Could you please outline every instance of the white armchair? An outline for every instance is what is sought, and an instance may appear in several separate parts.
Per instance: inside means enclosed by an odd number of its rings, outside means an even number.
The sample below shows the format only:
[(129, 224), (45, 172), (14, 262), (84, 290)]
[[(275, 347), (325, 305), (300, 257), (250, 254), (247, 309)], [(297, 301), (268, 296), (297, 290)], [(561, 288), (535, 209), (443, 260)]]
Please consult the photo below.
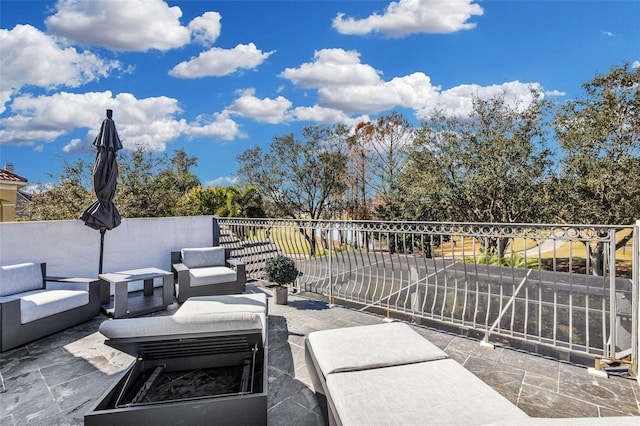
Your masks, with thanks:
[(232, 294), (237, 293), (244, 293), (246, 286), (246, 272), (244, 263), (236, 259), (230, 258), (230, 250), (223, 247), (205, 247), (201, 248), (184, 248), (180, 251), (171, 253), (172, 270), (177, 277), (177, 298), (179, 303), (186, 301), (189, 297)]

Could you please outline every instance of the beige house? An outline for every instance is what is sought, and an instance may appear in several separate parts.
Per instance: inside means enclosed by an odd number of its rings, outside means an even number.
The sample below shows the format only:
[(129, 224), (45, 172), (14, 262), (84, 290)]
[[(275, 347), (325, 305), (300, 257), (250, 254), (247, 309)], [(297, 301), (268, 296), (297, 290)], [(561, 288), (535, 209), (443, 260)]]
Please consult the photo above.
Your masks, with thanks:
[(19, 195), (18, 193), (20, 188), (25, 187), (28, 183), (27, 179), (18, 175), (13, 172), (13, 164), (7, 163), (4, 169), (0, 169), (0, 222), (7, 222), (14, 221), (16, 216), (16, 206)]

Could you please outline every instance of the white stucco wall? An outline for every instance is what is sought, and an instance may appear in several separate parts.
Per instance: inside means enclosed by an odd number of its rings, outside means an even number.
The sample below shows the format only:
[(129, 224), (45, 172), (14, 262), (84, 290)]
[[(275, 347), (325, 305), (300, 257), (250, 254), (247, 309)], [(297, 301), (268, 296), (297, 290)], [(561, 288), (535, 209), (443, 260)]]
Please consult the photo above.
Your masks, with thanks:
[[(100, 232), (87, 227), (79, 220), (67, 221), (17, 222), (0, 223), (0, 266), (25, 262), (47, 262), (47, 275), (58, 276), (96, 277), (98, 273), (100, 244)], [(106, 232), (104, 241), (103, 272), (109, 272), (147, 267), (156, 267), (170, 271), (170, 252), (186, 247), (212, 246), (213, 240), (213, 216), (186, 217), (123, 219), (121, 225), (114, 229)]]

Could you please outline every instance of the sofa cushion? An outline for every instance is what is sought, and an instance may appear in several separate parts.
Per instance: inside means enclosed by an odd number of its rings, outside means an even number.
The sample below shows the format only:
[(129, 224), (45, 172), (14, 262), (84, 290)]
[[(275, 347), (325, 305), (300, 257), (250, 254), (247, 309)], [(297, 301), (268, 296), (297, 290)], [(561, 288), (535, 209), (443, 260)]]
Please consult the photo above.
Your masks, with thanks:
[(421, 336), (405, 323), (395, 322), (393, 323), (379, 324), (318, 331), (310, 333), (308, 337), (309, 343), (319, 366), (325, 376), (332, 373), (382, 367), (442, 359), (447, 358), (446, 353)]
[(502, 422), (513, 424), (526, 420), (528, 416), (516, 406), (451, 358), (433, 361), (358, 371), (330, 374), (327, 378), (327, 388), (343, 425), (408, 425), (423, 424), (446, 425), (478, 425)]
[(204, 247), (202, 248), (185, 248), (181, 250), (182, 263), (189, 268), (197, 268), (213, 266), (225, 266), (225, 251), (224, 247)]
[(190, 280), (189, 285), (193, 287), (223, 283), (234, 282), (238, 278), (235, 270), (222, 266), (215, 266), (213, 267), (204, 267), (189, 269)]
[(70, 290), (45, 290), (37, 292), (33, 292), (20, 298), (21, 319), (21, 323), (24, 324), (62, 312), (89, 304), (89, 293), (86, 291)]
[(43, 288), (43, 279), (41, 265), (38, 263), (21, 263), (23, 264), (9, 265), (0, 267), (0, 296), (6, 296), (18, 293), (35, 290)]

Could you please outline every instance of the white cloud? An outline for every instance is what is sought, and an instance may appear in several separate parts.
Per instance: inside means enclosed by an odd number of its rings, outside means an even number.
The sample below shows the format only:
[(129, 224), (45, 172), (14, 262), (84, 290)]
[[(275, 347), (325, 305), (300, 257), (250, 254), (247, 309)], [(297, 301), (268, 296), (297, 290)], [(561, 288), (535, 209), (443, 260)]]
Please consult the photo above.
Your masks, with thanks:
[(615, 34), (609, 31), (603, 31), (605, 30), (601, 31), (601, 35), (602, 34), (609, 37), (615, 37)]
[(255, 44), (250, 43), (246, 45), (240, 44), (232, 49), (213, 48), (207, 51), (203, 52), (197, 57), (181, 63), (175, 66), (169, 73), (172, 76), (182, 78), (193, 78), (213, 76), (222, 76), (231, 74), (240, 69), (254, 69), (276, 51), (263, 52), (256, 48)]
[(195, 122), (187, 124), (184, 119), (174, 117), (181, 113), (177, 100), (165, 96), (140, 99), (129, 93), (121, 93), (114, 97), (110, 91), (79, 94), (61, 92), (48, 96), (21, 96), (16, 98), (10, 106), (15, 115), (0, 119), (0, 144), (27, 145), (52, 141), (77, 129), (88, 128), (87, 135), (80, 141), (75, 139), (65, 146), (65, 152), (77, 152), (82, 143), (89, 145), (94, 139), (105, 116), (105, 109), (114, 110), (113, 118), (124, 147), (128, 149), (141, 148), (151, 151), (163, 151), (168, 143), (182, 136), (203, 136), (230, 140), (240, 135), (237, 125), (227, 116), (220, 114), (215, 121), (206, 123)]
[(217, 12), (205, 12), (202, 16), (194, 18), (188, 25), (192, 38), (197, 42), (206, 46), (211, 45), (219, 37), (221, 30), (221, 15)]
[(421, 33), (447, 33), (474, 28), (476, 24), (467, 22), (472, 16), (481, 16), (484, 12), (482, 8), (471, 0), (401, 0), (397, 2), (391, 2), (382, 15), (375, 13), (364, 19), (356, 19), (352, 17), (346, 17), (342, 12), (333, 19), (333, 27), (342, 34), (364, 35), (373, 32), (378, 32), (390, 37), (402, 37), (410, 34)]
[(328, 108), (315, 105), (311, 107), (295, 107), (292, 114), (296, 121), (306, 121), (324, 124), (332, 124), (341, 123), (349, 125), (355, 125), (363, 121), (369, 121), (369, 116), (359, 116), (354, 118), (337, 109)]
[(218, 186), (230, 186), (235, 185), (239, 182), (239, 178), (234, 176), (227, 176), (223, 177), (219, 177), (215, 179), (208, 181), (204, 184), (208, 187), (212, 188)]
[[(179, 19), (183, 14), (179, 7), (169, 7), (163, 0), (127, 0), (126, 2), (107, 0), (80, 1), (76, 0), (58, 0), (56, 4), (56, 13), (46, 18), (45, 23), (50, 33), (78, 42), (76, 43), (102, 46), (112, 50), (133, 51), (146, 51), (152, 49), (164, 51), (182, 46), (190, 42), (190, 30), (180, 24)], [(198, 31), (202, 30), (202, 25), (196, 24)]]
[[(359, 122), (352, 115), (363, 114), (365, 119), (367, 114), (375, 114), (398, 107), (413, 109), (418, 117), (424, 117), (438, 108), (451, 115), (468, 116), (472, 109), (472, 101), (475, 96), (488, 97), (503, 96), (507, 102), (525, 107), (531, 100), (531, 88), (543, 90), (538, 83), (522, 83), (518, 81), (484, 87), (477, 85), (462, 85), (443, 91), (440, 86), (434, 86), (429, 76), (421, 72), (417, 72), (385, 81), (379, 76), (382, 74), (369, 65), (360, 63), (360, 54), (355, 51), (347, 51), (340, 49), (327, 49), (316, 52), (314, 57), (315, 61), (303, 64), (297, 68), (288, 68), (279, 75), (291, 80), (294, 85), (305, 88), (317, 88), (318, 100), (316, 105), (309, 107), (299, 106), (286, 114), (289, 119), (301, 121), (314, 121), (327, 124), (340, 122), (344, 123)], [(563, 96), (562, 92), (552, 91), (548, 95)]]
[(315, 88), (333, 86), (376, 84), (380, 82), (379, 73), (373, 67), (360, 63), (360, 53), (356, 51), (348, 51), (338, 48), (333, 49), (323, 49), (315, 52), (314, 57), (314, 62), (302, 64), (299, 68), (287, 68), (278, 76), (291, 80), (294, 85), (305, 88)]
[(640, 61), (637, 61), (637, 60), (632, 63), (632, 68), (640, 68)]
[(0, 29), (0, 69), (2, 69), (2, 79), (0, 79), (0, 113), (5, 112), (5, 105), (23, 86), (36, 86), (48, 89), (53, 89), (57, 87), (77, 87), (83, 84), (106, 77), (113, 71), (121, 69), (121, 64), (117, 61), (106, 61), (87, 51), (81, 52), (72, 47), (65, 47), (54, 38), (29, 25), (17, 25), (11, 30)]
[(95, 152), (95, 149), (92, 144), (86, 143), (88, 142), (77, 138), (74, 138), (67, 144), (61, 150), (65, 153), (80, 153)]
[(210, 137), (226, 140), (232, 140), (238, 137), (244, 137), (246, 136), (239, 128), (238, 124), (230, 118), (227, 112), (213, 114), (211, 117), (205, 116), (200, 116), (194, 123), (190, 123), (187, 134), (191, 136)]
[(554, 97), (561, 97), (566, 96), (566, 92), (555, 90), (544, 91), (545, 96)]
[(530, 104), (533, 99), (531, 92), (532, 88), (542, 93), (542, 86), (538, 83), (524, 83), (517, 81), (503, 83), (499, 85), (483, 86), (472, 84), (464, 84), (441, 92), (433, 103), (417, 110), (416, 114), (418, 118), (424, 118), (437, 109), (442, 111), (445, 115), (461, 117), (468, 117), (472, 111), (473, 105), (473, 99), (476, 97), (486, 99), (502, 97), (507, 105), (523, 110)]
[(274, 99), (268, 98), (260, 99), (256, 97), (254, 89), (247, 89), (241, 93), (240, 97), (235, 100), (230, 106), (226, 108), (229, 113), (250, 118), (257, 121), (275, 124), (287, 121), (287, 112), (292, 104), (289, 100), (280, 95)]
[(422, 108), (438, 98), (437, 87), (432, 86), (429, 77), (423, 73), (419, 72), (407, 76), (397, 77), (389, 81), (371, 85), (336, 87), (321, 88), (318, 92), (319, 104), (326, 107), (338, 109), (348, 113), (361, 113), (370, 114), (386, 110), (399, 106), (416, 109)]
[(387, 82), (381, 79), (381, 73), (369, 65), (361, 63), (359, 52), (340, 49), (326, 49), (315, 52), (314, 62), (302, 64), (299, 68), (288, 68), (279, 75), (289, 79), (297, 86), (305, 88), (318, 88), (318, 106), (332, 110), (337, 110), (347, 114), (356, 113), (368, 114), (382, 111), (398, 106), (413, 108), (420, 108), (433, 99), (438, 88), (432, 86), (429, 77), (420, 72), (401, 77), (397, 77)]

